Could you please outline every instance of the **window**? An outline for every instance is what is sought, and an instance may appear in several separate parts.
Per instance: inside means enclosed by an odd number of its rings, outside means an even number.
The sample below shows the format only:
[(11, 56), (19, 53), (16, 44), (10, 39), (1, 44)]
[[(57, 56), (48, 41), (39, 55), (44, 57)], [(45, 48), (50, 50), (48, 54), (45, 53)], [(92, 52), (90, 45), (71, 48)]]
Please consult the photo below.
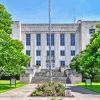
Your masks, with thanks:
[(30, 50), (26, 50), (26, 55), (30, 56)]
[[(54, 34), (52, 32), (51, 36), (51, 46), (54, 46)], [(50, 34), (47, 34), (47, 46), (49, 46), (50, 44)]]
[(63, 33), (61, 34), (60, 35), (60, 45), (63, 46), (65, 45), (65, 34)]
[(54, 34), (51, 34), (51, 46), (54, 46)]
[(54, 50), (51, 50), (51, 56), (52, 56), (56, 55), (54, 54)]
[(51, 55), (50, 54), (49, 50), (48, 52), (47, 50), (47, 56)]
[[(55, 56), (55, 54), (54, 50), (51, 50), (51, 56)], [(50, 51), (47, 51), (47, 56), (50, 56)]]
[(75, 50), (71, 50), (71, 56), (75, 56)]
[(75, 33), (71, 33), (71, 46), (75, 46)]
[(39, 50), (36, 51), (36, 56), (41, 56), (41, 51)]
[(28, 32), (26, 35), (26, 45), (29, 46), (30, 46), (30, 34)]
[(63, 50), (61, 50), (60, 53), (61, 56), (65, 56), (65, 51)]
[(91, 34), (95, 33), (95, 29), (89, 29), (89, 34)]
[(36, 63), (36, 65), (41, 65), (41, 61), (39, 60), (37, 60)]
[(51, 45), (50, 44), (50, 36), (51, 35), (47, 34), (47, 46)]
[(62, 66), (65, 66), (65, 61), (60, 61), (60, 65)]
[(37, 46), (41, 46), (41, 34), (39, 33), (37, 34), (36, 35), (36, 44)]

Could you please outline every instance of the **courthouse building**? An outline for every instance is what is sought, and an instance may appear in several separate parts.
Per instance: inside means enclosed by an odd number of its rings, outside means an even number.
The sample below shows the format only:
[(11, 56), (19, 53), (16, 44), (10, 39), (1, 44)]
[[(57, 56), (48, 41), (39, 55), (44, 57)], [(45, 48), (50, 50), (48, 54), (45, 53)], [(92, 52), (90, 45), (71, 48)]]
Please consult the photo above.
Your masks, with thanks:
[(31, 59), (30, 63), (30, 67), (32, 67), (35, 65), (41, 65), (42, 69), (48, 69), (49, 67), (48, 60), (49, 54), (50, 56), (49, 49), (49, 43), (51, 42), (51, 49), (52, 67), (53, 69), (60, 68), (58, 67), (64, 66), (68, 67), (70, 63), (72, 58), (76, 55), (79, 54), (80, 51), (84, 50), (86, 46), (89, 42), (91, 37), (91, 34), (95, 32), (96, 30), (96, 26), (99, 22), (100, 23), (99, 21), (82, 21), (80, 19), (77, 23), (69, 24), (52, 24), (51, 27), (51, 40), (50, 42), (49, 39), (50, 38), (49, 31), (49, 25), (47, 24), (29, 24), (21, 23), (17, 21), (12, 25), (12, 32), (11, 36), (15, 39), (21, 40), (22, 41), (24, 45), (24, 49), (23, 52), (28, 55), (29, 55)]

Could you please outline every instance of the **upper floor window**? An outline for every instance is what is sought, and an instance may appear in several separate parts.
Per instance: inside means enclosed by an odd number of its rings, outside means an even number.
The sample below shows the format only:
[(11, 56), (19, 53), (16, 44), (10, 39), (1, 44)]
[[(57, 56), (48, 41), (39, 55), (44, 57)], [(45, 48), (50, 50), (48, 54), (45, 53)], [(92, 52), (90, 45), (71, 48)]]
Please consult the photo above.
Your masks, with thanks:
[(37, 46), (41, 46), (41, 35), (42, 34), (38, 33), (36, 35), (36, 44)]
[(26, 33), (26, 45), (29, 46), (30, 46), (30, 40), (31, 36), (30, 33)]
[(89, 29), (89, 34), (91, 34), (95, 33), (95, 29)]
[(71, 50), (71, 56), (75, 56), (75, 50)]
[(62, 33), (60, 35), (60, 45), (63, 46), (65, 45), (65, 35), (66, 34)]
[(36, 51), (36, 56), (41, 56), (41, 51), (39, 50)]
[[(54, 46), (54, 34), (52, 33), (50, 38), (50, 34), (47, 34), (47, 46), (49, 46), (50, 45), (50, 41), (51, 41), (51, 46)], [(51, 38), (51, 39), (50, 39)]]
[(71, 46), (75, 46), (75, 33), (71, 33), (71, 38), (70, 36), (71, 40)]
[(54, 34), (52, 32), (51, 37), (51, 46), (54, 46)]
[(26, 50), (26, 55), (30, 56), (30, 50)]
[(61, 56), (65, 56), (65, 51), (63, 50), (61, 50), (60, 53)]

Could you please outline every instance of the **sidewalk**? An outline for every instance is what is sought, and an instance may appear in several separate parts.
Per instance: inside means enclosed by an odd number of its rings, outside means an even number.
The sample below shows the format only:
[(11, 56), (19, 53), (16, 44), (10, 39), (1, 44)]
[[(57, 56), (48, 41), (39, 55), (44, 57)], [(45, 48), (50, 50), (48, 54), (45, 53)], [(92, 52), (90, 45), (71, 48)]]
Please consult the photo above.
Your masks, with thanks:
[(71, 89), (73, 94), (74, 94), (77, 99), (78, 100), (90, 100), (88, 99), (93, 100), (100, 100), (100, 94), (96, 94), (98, 93), (82, 88), (77, 86), (69, 86), (69, 89)]
[[(23, 87), (13, 90), (7, 92), (2, 94), (0, 94), (0, 100), (50, 100), (50, 97), (27, 97), (30, 95), (37, 85), (33, 84), (29, 84), (28, 86)], [(93, 92), (87, 90), (80, 87), (69, 86), (69, 87), (72, 91), (72, 92), (75, 97), (73, 98), (71, 98), (65, 97), (61, 99), (65, 100), (89, 100), (87, 99), (96, 100), (100, 100), (100, 93), (99, 95)], [(88, 95), (87, 93), (88, 91)], [(83, 92), (85, 93), (82, 93)]]

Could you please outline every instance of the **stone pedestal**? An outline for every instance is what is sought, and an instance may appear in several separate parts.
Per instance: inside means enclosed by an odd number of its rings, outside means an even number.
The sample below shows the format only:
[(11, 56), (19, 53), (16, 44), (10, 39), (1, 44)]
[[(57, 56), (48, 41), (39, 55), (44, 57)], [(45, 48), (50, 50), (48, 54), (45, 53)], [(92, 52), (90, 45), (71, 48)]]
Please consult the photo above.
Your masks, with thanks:
[(23, 74), (25, 75), (21, 75), (20, 78), (20, 82), (25, 83), (31, 83), (32, 77), (32, 75), (30, 74)]
[(71, 97), (72, 95), (72, 94), (71, 90), (65, 90), (65, 96), (67, 97)]

